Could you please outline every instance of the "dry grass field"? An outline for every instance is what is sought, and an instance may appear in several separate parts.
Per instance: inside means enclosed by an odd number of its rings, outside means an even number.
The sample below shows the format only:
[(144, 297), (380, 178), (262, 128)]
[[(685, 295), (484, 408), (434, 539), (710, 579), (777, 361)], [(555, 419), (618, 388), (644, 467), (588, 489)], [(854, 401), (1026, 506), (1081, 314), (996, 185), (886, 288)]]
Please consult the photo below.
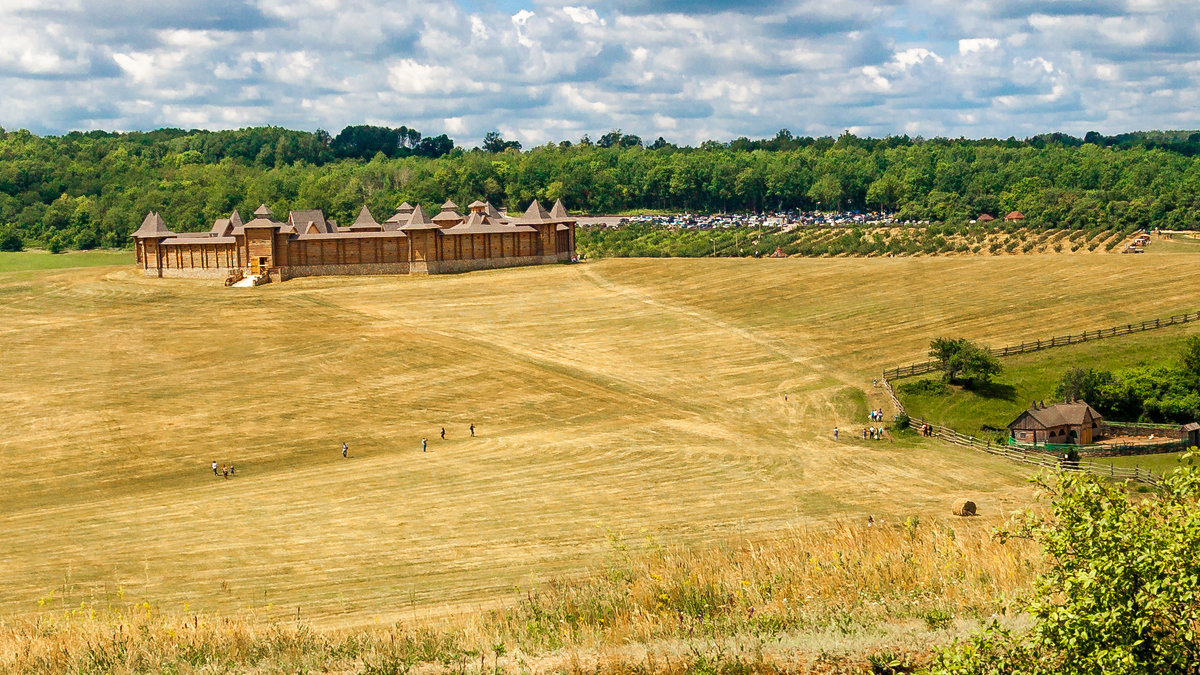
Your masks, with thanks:
[[(234, 291), (209, 282), (145, 279), (124, 266), (0, 274), (0, 463), (0, 618), (88, 603), (145, 599), (166, 612), (294, 617), (298, 608), (315, 625), (343, 628), (490, 604), (558, 576), (571, 575), (611, 551), (614, 532), (635, 547), (655, 543), (697, 546), (768, 539), (790, 528), (947, 514), (954, 498), (969, 495), (984, 514), (967, 525), (983, 532), (1030, 499), (1024, 468), (917, 438), (871, 443), (853, 440), (868, 408), (885, 405), (870, 381), (880, 367), (921, 358), (931, 337), (953, 334), (996, 344), (1200, 308), (1200, 266), (1193, 252), (1185, 250), (1133, 256), (1039, 255), (983, 258), (618, 260), (425, 278), (315, 278)], [(212, 460), (237, 465), (235, 479), (214, 478)], [(840, 443), (830, 439), (834, 424), (845, 430)]]

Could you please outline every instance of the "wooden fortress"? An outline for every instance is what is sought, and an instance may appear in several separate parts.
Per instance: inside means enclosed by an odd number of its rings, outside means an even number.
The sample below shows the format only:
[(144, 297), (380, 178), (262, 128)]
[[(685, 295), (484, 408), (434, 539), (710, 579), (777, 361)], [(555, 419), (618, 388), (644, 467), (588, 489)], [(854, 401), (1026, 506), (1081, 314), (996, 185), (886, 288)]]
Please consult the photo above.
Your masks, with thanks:
[(264, 205), (255, 210), (253, 219), (244, 223), (236, 209), (229, 218), (218, 219), (209, 232), (177, 233), (170, 231), (159, 214), (150, 212), (134, 235), (138, 266), (150, 277), (230, 278), (248, 274), (284, 280), (301, 276), (453, 273), (482, 269), (554, 263), (574, 259), (576, 219), (569, 217), (560, 199), (548, 213), (535, 199), (521, 217), (513, 219), (487, 202), (477, 201), (469, 205), (469, 214), (461, 215), (453, 202), (447, 201), (438, 214), (429, 219), (420, 206), (402, 204), (393, 216), (380, 225), (364, 205), (355, 222), (346, 228), (326, 220), (321, 210), (291, 211), (286, 222), (275, 221), (271, 210)]

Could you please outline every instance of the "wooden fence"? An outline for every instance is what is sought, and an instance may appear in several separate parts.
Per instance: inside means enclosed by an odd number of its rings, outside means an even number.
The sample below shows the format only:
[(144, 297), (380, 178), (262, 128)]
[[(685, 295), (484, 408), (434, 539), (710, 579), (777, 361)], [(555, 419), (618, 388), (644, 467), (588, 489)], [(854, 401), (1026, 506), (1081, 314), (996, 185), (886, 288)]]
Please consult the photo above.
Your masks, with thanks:
[[(910, 426), (915, 429), (925, 426), (931, 429), (932, 436), (961, 446), (1029, 465), (1050, 469), (1080, 471), (1108, 477), (1119, 480), (1129, 480), (1149, 485), (1159, 485), (1161, 478), (1153, 473), (1136, 467), (1129, 468), (1100, 463), (1089, 460), (1077, 461), (1064, 461), (1048, 453), (996, 443), (960, 433), (948, 427), (938, 425), (910, 416)], [(882, 380), (883, 386), (898, 413), (907, 416), (907, 411), (896, 395), (892, 386), (885, 375)]]
[[(1200, 311), (1185, 314), (1116, 326), (1106, 329), (1100, 329), (1073, 335), (1057, 336), (988, 350), (993, 356), (1002, 357), (1038, 351), (1046, 349), (1136, 333), (1200, 320)], [(938, 370), (938, 361), (926, 361), (888, 369), (883, 372), (885, 378), (898, 378), (919, 375)]]

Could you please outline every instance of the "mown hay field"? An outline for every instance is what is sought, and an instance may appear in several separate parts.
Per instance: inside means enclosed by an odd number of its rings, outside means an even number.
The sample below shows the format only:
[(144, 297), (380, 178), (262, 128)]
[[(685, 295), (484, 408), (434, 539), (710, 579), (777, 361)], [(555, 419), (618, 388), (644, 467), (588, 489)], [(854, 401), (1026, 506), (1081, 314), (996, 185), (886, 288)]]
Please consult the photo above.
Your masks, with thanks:
[[(867, 408), (885, 405), (871, 381), (882, 366), (922, 358), (931, 336), (960, 335), (995, 344), (1197, 309), (1200, 272), (1192, 253), (1140, 256), (1036, 255), (988, 258), (619, 260), (424, 278), (313, 278), (236, 291), (210, 282), (146, 279), (124, 267), (0, 274), (0, 406), (0, 579), (0, 616), (14, 617), (116, 598), (151, 602), (163, 612), (233, 613), (246, 609), (266, 618), (302, 615), (318, 625), (351, 626), (492, 604), (552, 578), (574, 574), (611, 550), (611, 539), (691, 546), (766, 539), (789, 528), (947, 514), (956, 498), (975, 500), (982, 516), (966, 521), (983, 532), (1031, 499), (1024, 468), (932, 441), (855, 441)], [(208, 466), (211, 461), (236, 464), (236, 478), (215, 478)]]

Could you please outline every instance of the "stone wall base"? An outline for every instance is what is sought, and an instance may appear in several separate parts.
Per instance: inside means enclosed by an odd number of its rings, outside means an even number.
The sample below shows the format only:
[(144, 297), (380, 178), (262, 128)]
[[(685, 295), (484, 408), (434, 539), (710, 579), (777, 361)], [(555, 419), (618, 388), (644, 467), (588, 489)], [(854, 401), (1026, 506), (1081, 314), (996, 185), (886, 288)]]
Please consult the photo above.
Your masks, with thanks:
[(428, 263), (430, 274), (450, 274), (481, 270), (557, 263), (557, 256), (514, 256), (512, 257), (458, 260), (447, 260)]
[(301, 266), (288, 266), (279, 268), (280, 281), (284, 281), (294, 278), (314, 276), (382, 275), (408, 274), (410, 271), (408, 262), (402, 263), (345, 264), (331, 265)]
[(164, 278), (218, 279), (226, 279), (233, 273), (233, 269), (229, 268), (161, 268), (161, 276), (158, 269), (146, 270), (147, 276), (160, 276)]

